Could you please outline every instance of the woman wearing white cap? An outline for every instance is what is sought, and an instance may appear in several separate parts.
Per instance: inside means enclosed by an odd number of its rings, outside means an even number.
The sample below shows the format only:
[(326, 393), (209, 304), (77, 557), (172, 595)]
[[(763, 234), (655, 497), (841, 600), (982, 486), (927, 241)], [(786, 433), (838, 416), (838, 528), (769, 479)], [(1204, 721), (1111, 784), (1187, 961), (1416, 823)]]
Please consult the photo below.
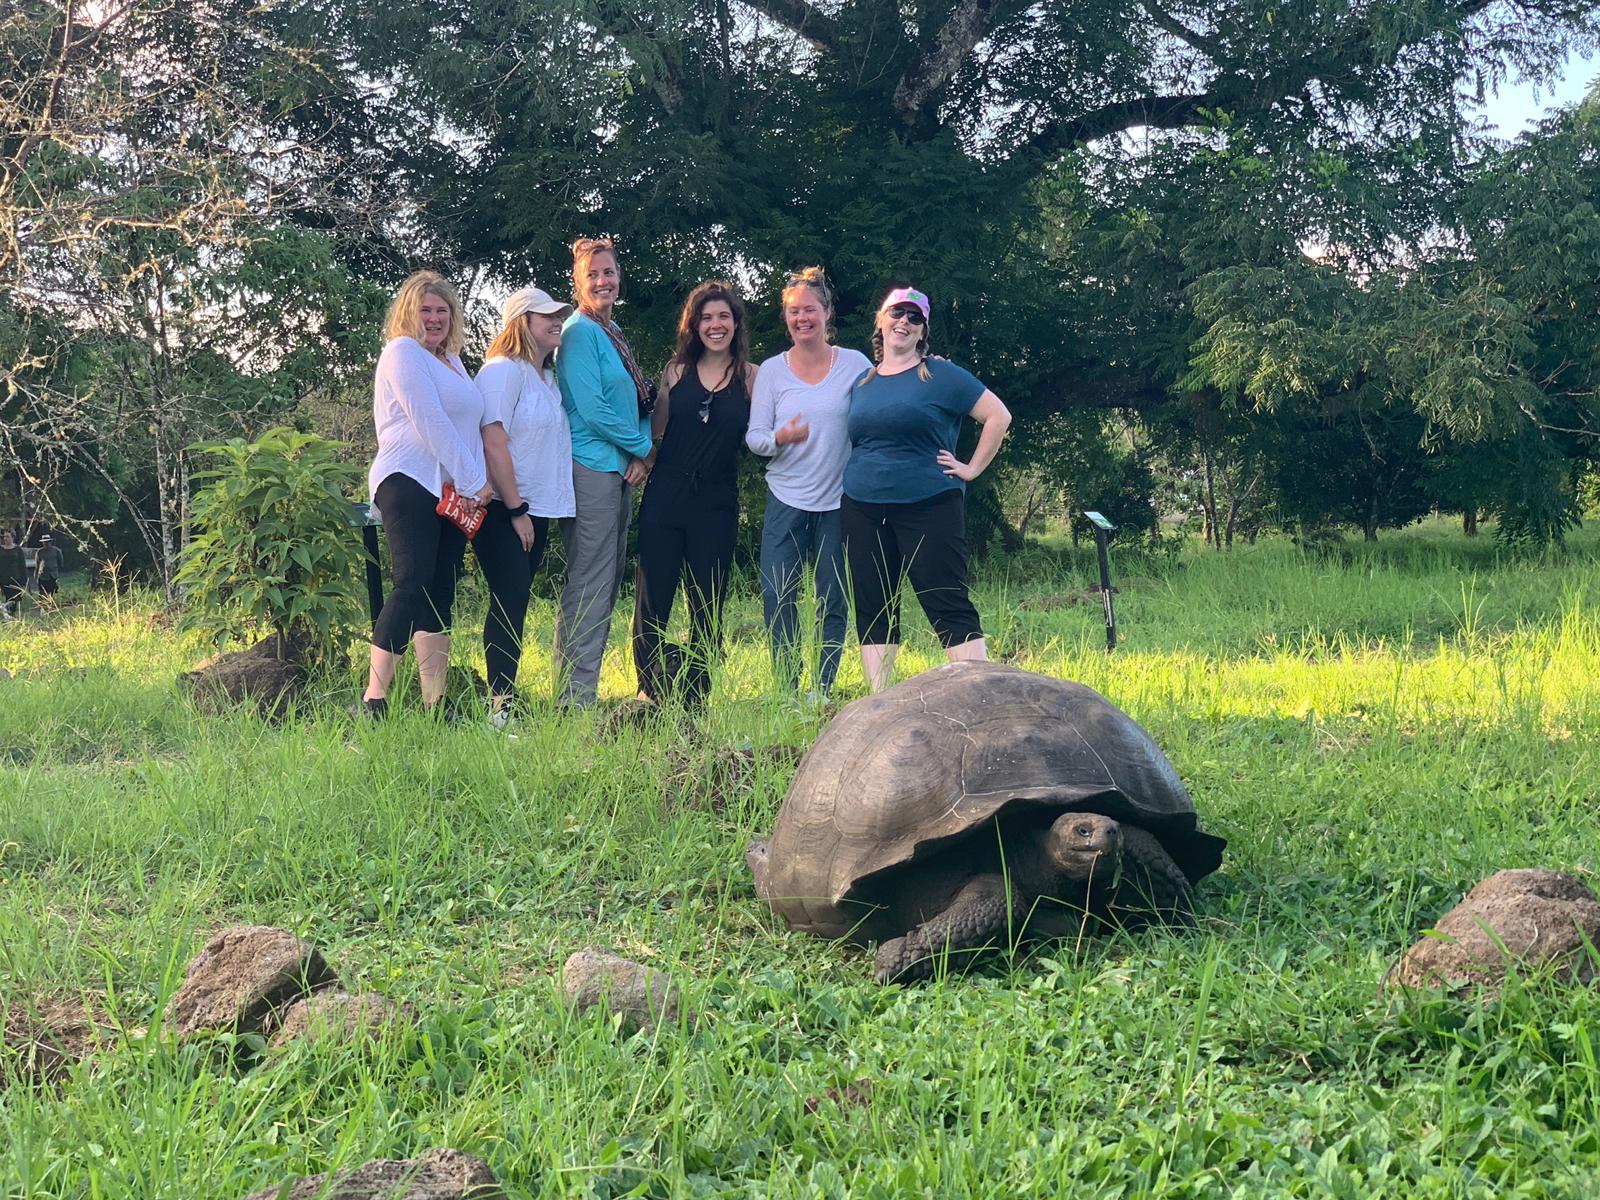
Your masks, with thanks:
[[(874, 693), (888, 686), (900, 638), (898, 594), (907, 575), (950, 661), (987, 658), (979, 617), (968, 595), (963, 486), (990, 465), (1012, 420), (1009, 411), (993, 392), (964, 368), (928, 355), (930, 305), (926, 295), (913, 287), (891, 290), (879, 308), (872, 341), (877, 364), (853, 386), (849, 410), (850, 456), (844, 471), (840, 517), (865, 675)], [(983, 427), (970, 462), (954, 456), (963, 417), (970, 417)]]
[(510, 714), (532, 581), (547, 547), (550, 519), (574, 516), (570, 429), (551, 363), (562, 337), (563, 323), (574, 309), (535, 286), (511, 294), (502, 308), (503, 326), (491, 345), (476, 380), (485, 402), (483, 437), (486, 464), (494, 495), (473, 545), (491, 596), (483, 636), (494, 723), (503, 727)]

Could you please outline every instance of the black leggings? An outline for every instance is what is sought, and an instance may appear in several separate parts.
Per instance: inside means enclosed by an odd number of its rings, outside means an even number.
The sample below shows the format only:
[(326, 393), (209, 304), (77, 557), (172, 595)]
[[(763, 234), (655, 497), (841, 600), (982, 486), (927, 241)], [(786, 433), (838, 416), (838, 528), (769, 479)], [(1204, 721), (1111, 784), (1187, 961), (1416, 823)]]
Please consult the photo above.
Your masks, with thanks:
[(942, 646), (948, 648), (983, 637), (978, 615), (968, 596), (963, 492), (949, 488), (929, 498), (909, 503), (866, 503), (845, 496), (841, 503), (841, 524), (859, 638), (862, 646), (900, 643), (899, 594), (902, 581), (908, 573), (916, 595)]
[[(670, 484), (653, 494), (647, 488), (639, 519), (636, 606), (633, 625), (633, 651), (640, 692), (659, 703), (675, 691), (689, 708), (701, 705), (710, 689), (711, 667), (721, 648), (721, 618), (736, 541), (738, 509), (718, 504), (708, 508), (700, 491), (688, 488), (669, 490)], [(681, 577), (684, 581), (690, 619), (690, 644), (683, 648), (665, 640), (665, 630)]]
[(424, 486), (407, 476), (395, 472), (384, 479), (375, 491), (375, 500), (381, 514), (393, 578), (393, 588), (375, 622), (371, 641), (375, 647), (396, 654), (403, 653), (415, 632), (438, 633), (449, 629), (456, 584), (468, 540), (458, 527), (435, 511), (437, 500)]
[(490, 594), (483, 635), (486, 667), (491, 695), (504, 698), (513, 695), (521, 654), (532, 579), (538, 569), (548, 545), (549, 518), (531, 516), (535, 536), (532, 551), (524, 551), (507, 508), (496, 499), (489, 504), (484, 522), (471, 543)]

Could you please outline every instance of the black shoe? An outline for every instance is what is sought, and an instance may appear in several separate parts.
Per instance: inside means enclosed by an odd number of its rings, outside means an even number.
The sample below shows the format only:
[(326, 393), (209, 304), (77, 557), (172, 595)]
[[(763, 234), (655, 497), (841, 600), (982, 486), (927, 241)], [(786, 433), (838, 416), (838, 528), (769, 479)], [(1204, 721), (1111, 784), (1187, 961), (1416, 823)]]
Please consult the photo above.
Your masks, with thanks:
[(361, 720), (382, 720), (388, 716), (388, 707), (386, 697), (364, 698), (351, 708), (352, 715)]

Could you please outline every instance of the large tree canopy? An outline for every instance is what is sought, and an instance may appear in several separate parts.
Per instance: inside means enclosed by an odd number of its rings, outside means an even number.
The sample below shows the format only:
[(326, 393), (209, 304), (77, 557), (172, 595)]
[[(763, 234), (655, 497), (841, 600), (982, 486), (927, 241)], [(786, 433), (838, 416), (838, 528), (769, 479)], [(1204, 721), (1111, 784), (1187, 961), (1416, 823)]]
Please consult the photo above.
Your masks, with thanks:
[[(125, 6), (25, 0), (5, 19), (0, 112), (0, 327), (7, 447), (38, 479), (51, 456), (97, 478), (169, 569), (184, 530), (186, 442), (263, 420), (370, 365), (375, 289), (424, 264), (473, 282), (564, 284), (572, 236), (606, 231), (621, 240), (628, 330), (648, 358), (664, 358), (680, 299), (699, 278), (727, 273), (749, 286), (757, 350), (782, 343), (775, 286), (783, 269), (820, 261), (838, 285), (840, 340), (864, 345), (872, 304), (890, 284), (916, 281), (934, 297), (935, 348), (977, 369), (1022, 417), (1008, 460), (1043, 475), (1073, 473), (1072, 504), (1138, 490), (1159, 459), (1177, 492), (1203, 485), (1214, 530), (1252, 506), (1286, 521), (1353, 520), (1371, 532), (1432, 505), (1497, 512), (1536, 540), (1557, 536), (1572, 514), (1573, 477), (1595, 443), (1594, 299), (1582, 213), (1595, 211), (1594, 123), (1570, 118), (1506, 155), (1474, 124), (1483, 92), (1513, 77), (1547, 79), (1573, 50), (1596, 46), (1596, 8), (1563, 0), (1239, 0), (1207, 4), (1136, 0), (456, 0), (161, 0)], [(1342, 461), (1311, 486), (1307, 469), (1334, 455)]]

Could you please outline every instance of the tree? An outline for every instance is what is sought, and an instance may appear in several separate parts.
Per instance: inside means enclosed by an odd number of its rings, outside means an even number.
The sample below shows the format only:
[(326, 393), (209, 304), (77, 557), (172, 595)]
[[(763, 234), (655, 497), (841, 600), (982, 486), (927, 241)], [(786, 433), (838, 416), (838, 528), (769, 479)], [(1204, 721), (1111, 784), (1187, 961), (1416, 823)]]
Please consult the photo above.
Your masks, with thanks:
[(54, 500), (73, 479), (93, 478), (113, 503), (91, 514), (102, 533), (121, 509), (162, 583), (171, 588), (189, 525), (189, 445), (198, 438), (245, 431), (265, 423), (348, 361), (348, 350), (368, 356), (377, 297), (340, 264), (335, 237), (294, 224), (295, 215), (341, 212), (357, 230), (383, 210), (347, 202), (366, 187), (320, 147), (292, 136), (305, 114), (306, 76), (320, 77), (329, 63), (293, 41), (272, 10), (234, 0), (99, 5), (29, 0), (0, 21), (3, 73), (18, 83), (0, 94), (0, 342), (7, 385), (3, 429), (8, 456), (22, 464), (64, 524), (78, 516)]

